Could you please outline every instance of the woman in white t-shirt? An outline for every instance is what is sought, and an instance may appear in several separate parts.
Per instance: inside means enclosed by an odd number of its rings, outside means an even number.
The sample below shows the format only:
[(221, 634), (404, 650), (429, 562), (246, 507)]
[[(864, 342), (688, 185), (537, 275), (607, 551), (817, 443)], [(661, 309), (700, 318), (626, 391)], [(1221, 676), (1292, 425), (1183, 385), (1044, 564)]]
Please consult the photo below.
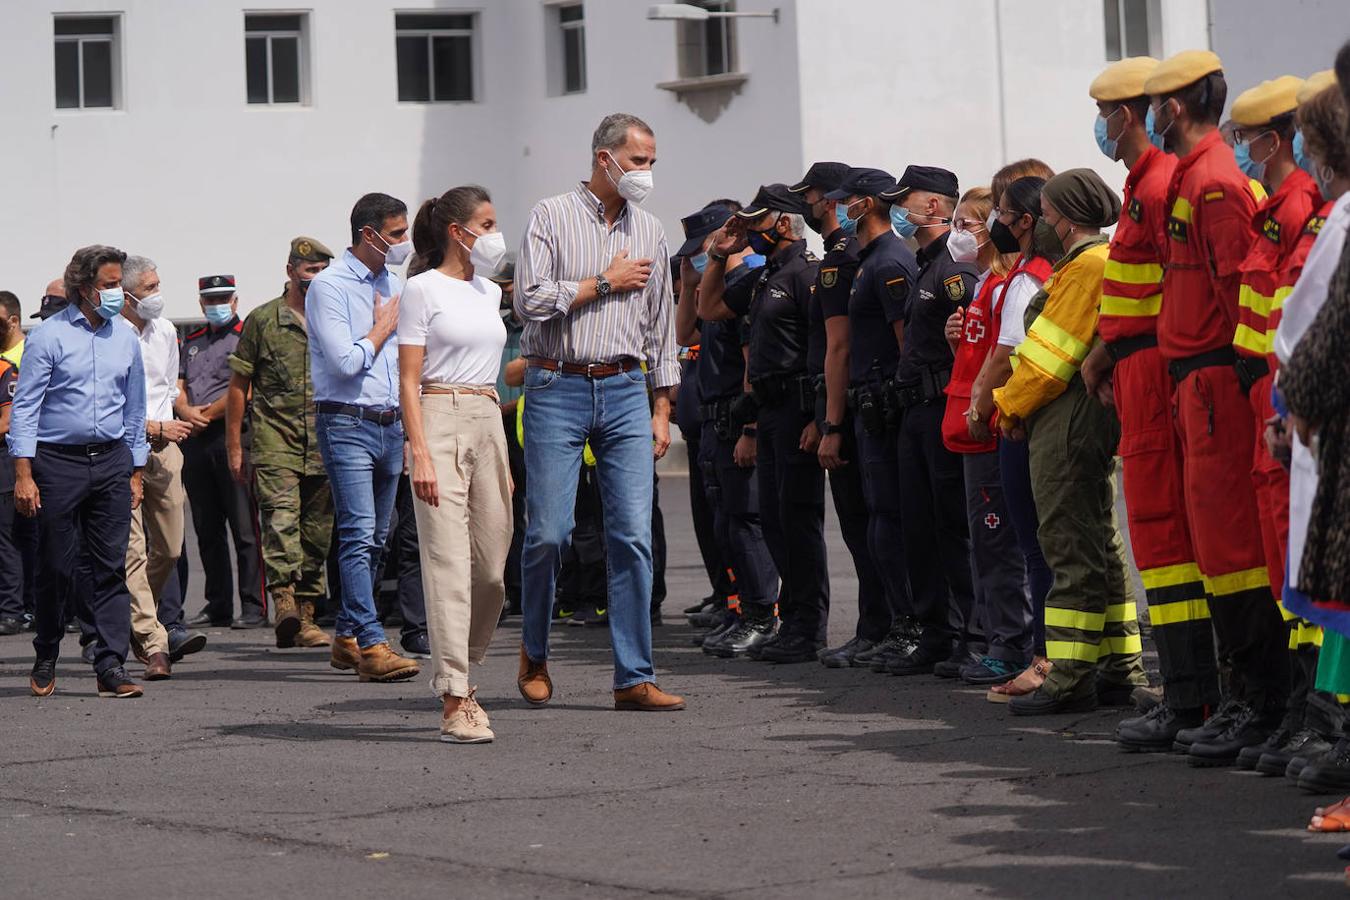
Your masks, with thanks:
[(500, 316), (501, 289), (489, 279), (506, 251), (489, 195), (482, 187), (463, 185), (424, 203), (414, 219), (413, 241), (422, 272), (408, 281), (401, 296), (398, 322), (401, 406), (412, 457), (412, 476), (433, 671), (431, 690), (444, 701), (440, 740), (455, 743), (482, 743), (494, 739), (486, 714), (478, 704), (468, 675), (469, 663), (483, 661), (504, 600), (503, 572), (512, 536), (511, 491), (505, 439), (495, 386), (507, 332)]

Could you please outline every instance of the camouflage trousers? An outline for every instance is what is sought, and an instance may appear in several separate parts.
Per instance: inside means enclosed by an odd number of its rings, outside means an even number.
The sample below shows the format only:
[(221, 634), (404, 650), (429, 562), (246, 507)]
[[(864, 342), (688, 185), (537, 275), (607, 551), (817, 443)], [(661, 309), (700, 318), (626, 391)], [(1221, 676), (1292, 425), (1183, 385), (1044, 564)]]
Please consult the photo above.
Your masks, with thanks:
[(266, 581), (270, 591), (287, 586), (293, 587), (296, 602), (314, 601), (325, 595), (325, 568), (333, 532), (334, 510), (327, 475), (307, 475), (285, 468), (270, 466), (255, 466), (254, 471), (255, 496), (261, 519), (262, 553)]

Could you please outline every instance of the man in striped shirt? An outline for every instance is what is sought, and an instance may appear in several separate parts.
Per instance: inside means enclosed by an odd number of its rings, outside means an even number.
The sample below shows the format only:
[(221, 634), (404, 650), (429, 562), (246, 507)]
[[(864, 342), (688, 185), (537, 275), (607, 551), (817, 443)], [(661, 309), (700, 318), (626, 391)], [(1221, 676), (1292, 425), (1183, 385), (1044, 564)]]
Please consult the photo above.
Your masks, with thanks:
[(683, 710), (684, 701), (657, 688), (652, 660), (650, 610), (652, 579), (651, 505), (654, 462), (669, 448), (669, 390), (679, 382), (666, 238), (658, 219), (637, 207), (651, 190), (651, 170), (656, 158), (654, 133), (642, 119), (614, 113), (601, 122), (593, 137), (591, 178), (567, 193), (541, 201), (532, 210), (517, 264), (515, 310), (524, 325), (520, 348), (528, 362), (524, 419), (528, 524), (522, 559), (522, 642), (518, 686), (526, 701), (542, 707), (554, 693), (547, 669), (548, 635), (561, 551), (570, 534), (583, 447), (589, 442), (597, 458), (608, 559), (608, 606), (615, 666), (615, 709)]

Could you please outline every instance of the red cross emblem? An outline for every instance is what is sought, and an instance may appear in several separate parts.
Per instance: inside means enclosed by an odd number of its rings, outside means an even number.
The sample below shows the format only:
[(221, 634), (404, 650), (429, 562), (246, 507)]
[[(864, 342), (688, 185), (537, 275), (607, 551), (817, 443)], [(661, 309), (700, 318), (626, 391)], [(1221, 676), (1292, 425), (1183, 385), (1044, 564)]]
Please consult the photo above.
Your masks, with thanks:
[(1001, 523), (1000, 518), (995, 514), (991, 512), (984, 517), (984, 522), (989, 529), (996, 529)]
[(982, 319), (974, 318), (968, 318), (966, 322), (966, 330), (965, 328), (966, 341), (970, 343), (978, 343), (982, 341), (985, 336), (986, 332), (985, 326)]

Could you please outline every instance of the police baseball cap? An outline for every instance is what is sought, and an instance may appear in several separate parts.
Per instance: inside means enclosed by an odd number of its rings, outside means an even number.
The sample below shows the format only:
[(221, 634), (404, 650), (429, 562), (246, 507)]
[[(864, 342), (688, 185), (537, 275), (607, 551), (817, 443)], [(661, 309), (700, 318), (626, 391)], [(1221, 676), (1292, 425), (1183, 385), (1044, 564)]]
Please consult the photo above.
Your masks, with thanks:
[(732, 215), (731, 209), (722, 204), (709, 204), (699, 211), (681, 219), (681, 223), (686, 240), (674, 255), (676, 257), (696, 255), (702, 248), (703, 243), (707, 236), (723, 226)]
[(44, 320), (56, 314), (69, 305), (68, 298), (48, 294), (41, 297), (39, 308), (28, 318), (36, 318)]
[(811, 165), (801, 181), (788, 188), (791, 193), (801, 193), (810, 188), (815, 188), (825, 191), (832, 191), (840, 187), (851, 169), (847, 164), (836, 162), (816, 162)]
[(786, 184), (773, 183), (759, 187), (750, 205), (734, 214), (739, 218), (749, 221), (757, 219), (769, 212), (789, 213), (803, 215), (810, 214), (810, 205), (798, 194), (792, 193)]
[(916, 190), (930, 192), (953, 198), (960, 198), (958, 178), (950, 171), (936, 167), (911, 165), (907, 167), (894, 190), (880, 194), (884, 200), (898, 201), (911, 191)]
[(234, 275), (214, 275), (199, 277), (199, 295), (204, 296), (229, 296), (236, 293), (236, 281)]
[(896, 184), (895, 179), (885, 171), (878, 169), (861, 167), (863, 168), (851, 168), (838, 187), (825, 194), (825, 199), (838, 201), (853, 196), (864, 196), (881, 197), (887, 192), (893, 190)]

